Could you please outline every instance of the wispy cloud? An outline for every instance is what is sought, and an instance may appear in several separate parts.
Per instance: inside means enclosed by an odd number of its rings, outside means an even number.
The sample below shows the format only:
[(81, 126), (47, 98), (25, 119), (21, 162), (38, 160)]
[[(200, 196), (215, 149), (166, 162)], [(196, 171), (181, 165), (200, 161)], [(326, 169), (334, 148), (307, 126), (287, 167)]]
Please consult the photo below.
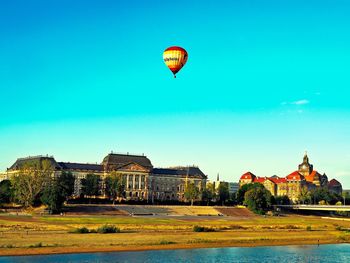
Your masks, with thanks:
[(302, 100), (298, 100), (298, 101), (291, 102), (291, 104), (296, 105), (302, 105), (309, 104), (309, 100), (303, 99)]
[(310, 101), (306, 99), (302, 99), (300, 100), (299, 100), (291, 102), (282, 102), (281, 105), (305, 105), (310, 103)]

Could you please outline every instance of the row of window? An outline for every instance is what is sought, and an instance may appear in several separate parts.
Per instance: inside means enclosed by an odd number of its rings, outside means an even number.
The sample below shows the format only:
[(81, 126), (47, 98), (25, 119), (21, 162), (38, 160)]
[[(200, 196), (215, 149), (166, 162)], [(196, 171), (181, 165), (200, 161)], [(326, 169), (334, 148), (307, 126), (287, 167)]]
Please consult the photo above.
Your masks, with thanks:
[(139, 197), (143, 199), (145, 198), (145, 193), (143, 192), (142, 191), (140, 195), (139, 192), (129, 192), (128, 196), (131, 197)]

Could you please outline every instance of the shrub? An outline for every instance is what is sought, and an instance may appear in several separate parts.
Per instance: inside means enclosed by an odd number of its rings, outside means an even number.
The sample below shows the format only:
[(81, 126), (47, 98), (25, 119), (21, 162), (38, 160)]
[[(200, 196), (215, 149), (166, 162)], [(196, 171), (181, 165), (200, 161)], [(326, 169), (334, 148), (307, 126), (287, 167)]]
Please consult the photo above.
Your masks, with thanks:
[(29, 248), (34, 248), (43, 247), (42, 243), (40, 241), (39, 243), (32, 245), (29, 246)]
[(343, 232), (349, 233), (350, 231), (350, 229), (345, 228), (341, 226), (337, 226), (336, 229), (336, 230), (341, 231), (345, 231)]
[(113, 225), (106, 225), (108, 224), (104, 225), (98, 228), (97, 231), (99, 233), (119, 233), (120, 231), (120, 229)]
[(294, 225), (287, 225), (286, 224), (285, 229), (299, 229), (299, 227)]
[(196, 225), (193, 227), (193, 231), (196, 232), (215, 232), (215, 229), (207, 227), (204, 227)]
[(328, 202), (324, 201), (326, 200), (322, 200), (317, 203), (320, 205), (328, 205)]
[(307, 226), (306, 229), (307, 231), (311, 231), (312, 230), (311, 226)]
[(77, 228), (72, 231), (74, 233), (78, 233), (83, 234), (91, 232), (89, 230), (89, 229), (85, 227), (80, 227), (82, 228)]
[(236, 230), (237, 229), (238, 230), (243, 229), (244, 230), (248, 228), (238, 225), (232, 225), (227, 228), (230, 229)]
[(159, 244), (161, 245), (176, 244), (176, 242), (164, 240), (161, 240)]

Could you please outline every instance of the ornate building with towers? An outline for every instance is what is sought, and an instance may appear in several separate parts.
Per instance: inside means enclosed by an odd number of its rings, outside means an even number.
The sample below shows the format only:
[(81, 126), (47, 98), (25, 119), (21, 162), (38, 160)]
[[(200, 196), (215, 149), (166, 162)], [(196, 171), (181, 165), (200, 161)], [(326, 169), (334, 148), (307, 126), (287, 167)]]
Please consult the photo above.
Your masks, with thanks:
[(334, 179), (328, 182), (328, 178), (325, 173), (321, 174), (313, 168), (313, 164), (310, 164), (308, 155), (305, 153), (302, 163), (298, 165), (298, 170), (291, 173), (285, 177), (271, 176), (273, 177), (259, 177), (250, 172), (243, 174), (240, 178), (240, 186), (250, 183), (259, 183), (263, 184), (266, 189), (270, 191), (273, 196), (282, 196), (286, 195), (290, 200), (294, 202), (298, 202), (302, 189), (305, 188), (309, 190), (313, 189), (317, 187), (324, 187), (335, 193), (340, 195), (342, 192), (342, 188), (341, 183)]

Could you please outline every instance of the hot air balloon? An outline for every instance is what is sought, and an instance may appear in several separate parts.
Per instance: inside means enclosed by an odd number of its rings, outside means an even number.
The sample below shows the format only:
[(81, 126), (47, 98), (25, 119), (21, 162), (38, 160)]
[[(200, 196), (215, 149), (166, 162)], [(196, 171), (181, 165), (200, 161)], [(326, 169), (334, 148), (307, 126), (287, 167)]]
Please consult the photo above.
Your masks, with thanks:
[(164, 61), (167, 66), (173, 73), (174, 74), (174, 78), (176, 78), (176, 73), (180, 71), (187, 61), (188, 55), (185, 49), (182, 48), (177, 46), (173, 46), (168, 48), (163, 52), (163, 57)]

